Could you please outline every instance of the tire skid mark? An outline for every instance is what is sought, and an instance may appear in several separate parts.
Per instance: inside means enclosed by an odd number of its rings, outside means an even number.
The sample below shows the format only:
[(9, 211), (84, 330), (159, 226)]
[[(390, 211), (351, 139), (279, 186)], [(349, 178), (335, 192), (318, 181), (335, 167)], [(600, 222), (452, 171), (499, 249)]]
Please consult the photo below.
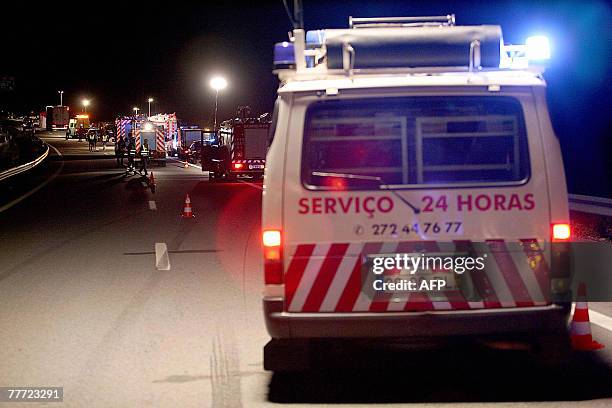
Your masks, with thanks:
[(219, 328), (212, 342), (212, 352), (210, 358), (210, 377), (212, 393), (212, 408), (238, 408), (242, 407), (241, 394), (241, 376), (239, 364), (238, 350), (231, 329), (225, 329)]

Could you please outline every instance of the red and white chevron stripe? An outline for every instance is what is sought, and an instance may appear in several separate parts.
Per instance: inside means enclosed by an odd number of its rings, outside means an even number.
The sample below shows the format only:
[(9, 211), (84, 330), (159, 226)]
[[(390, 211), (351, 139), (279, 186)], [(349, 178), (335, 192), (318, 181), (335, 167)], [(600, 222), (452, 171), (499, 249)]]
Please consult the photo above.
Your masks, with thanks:
[(137, 151), (139, 150), (141, 146), (140, 129), (136, 128), (133, 133), (133, 136), (135, 140), (135, 147)]
[[(394, 242), (301, 244), (294, 247), (285, 276), (285, 309), (290, 312), (380, 312), (438, 310), (454, 310), (540, 306), (548, 304), (550, 299), (549, 270), (542, 251), (535, 240), (527, 239), (519, 242), (519, 250), (509, 251), (505, 242), (499, 239), (484, 242), (458, 241), (447, 243), (440, 243), (433, 241), (414, 241)], [(485, 270), (463, 274), (461, 279), (470, 279), (482, 300), (469, 302), (459, 290), (438, 292), (433, 299), (431, 294), (423, 292), (405, 292), (400, 295), (381, 293), (372, 296), (362, 290), (362, 260), (364, 255), (423, 252), (427, 254), (464, 252), (488, 258)]]
[(233, 162), (231, 163), (235, 163), (254, 164), (264, 164), (265, 166), (265, 159), (236, 159), (231, 161)]
[(117, 139), (121, 138), (122, 137), (125, 139), (127, 136), (126, 129), (126, 125), (129, 121), (130, 120), (121, 119), (117, 119), (115, 122), (116, 127), (117, 131)]
[(155, 150), (159, 153), (157, 154), (161, 154), (165, 152), (165, 138), (163, 129), (156, 129), (156, 148)]

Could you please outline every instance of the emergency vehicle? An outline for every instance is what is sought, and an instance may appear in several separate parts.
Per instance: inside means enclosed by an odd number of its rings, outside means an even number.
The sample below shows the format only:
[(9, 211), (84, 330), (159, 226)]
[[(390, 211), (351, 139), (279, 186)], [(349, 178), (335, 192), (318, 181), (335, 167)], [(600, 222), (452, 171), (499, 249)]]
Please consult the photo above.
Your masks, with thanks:
[(90, 122), (89, 115), (85, 114), (79, 114), (69, 120), (68, 127), (69, 134), (71, 138), (78, 138), (77, 131), (82, 128), (83, 136), (86, 131), (90, 126)]
[(219, 152), (215, 154), (215, 158), (209, 158), (207, 166), (206, 154), (202, 154), (202, 171), (209, 171), (210, 180), (226, 179), (231, 180), (241, 176), (248, 176), (254, 178), (263, 178), (268, 144), (268, 135), (270, 127), (269, 114), (264, 114), (256, 118), (248, 117), (251, 110), (247, 107), (241, 107), (237, 118), (225, 121), (220, 126), (218, 140)]
[(178, 155), (180, 159), (190, 161), (195, 157), (199, 158), (200, 150), (195, 151), (193, 147), (197, 144), (200, 148), (205, 143), (212, 144), (215, 140), (215, 133), (206, 128), (203, 129), (196, 126), (180, 126), (178, 129)]
[(117, 138), (123, 138), (127, 141), (128, 135), (131, 133), (135, 141), (136, 150), (139, 151), (145, 139), (147, 139), (150, 151), (149, 163), (156, 164), (162, 166), (166, 166), (167, 148), (170, 142), (177, 136), (177, 124), (176, 115), (174, 114), (161, 114), (148, 117), (144, 115), (118, 117), (115, 122)]
[(63, 130), (67, 129), (69, 122), (69, 106), (46, 106), (45, 119), (45, 126), (47, 130)]
[[(280, 80), (265, 170), (262, 225), (265, 287), (263, 306), (267, 329), (272, 339), (264, 349), (264, 367), (272, 371), (308, 364), (308, 350), (321, 339), (382, 338), (417, 339), (456, 336), (484, 337), (504, 335), (521, 336), (544, 351), (561, 350), (567, 345), (566, 326), (570, 307), (568, 242), (570, 235), (568, 200), (560, 147), (550, 122), (545, 95), (542, 60), (551, 57), (544, 37), (530, 37), (524, 45), (504, 45), (499, 25), (457, 26), (453, 15), (439, 17), (351, 18), (350, 28), (307, 31), (296, 27), (289, 41), (275, 44), (275, 72)], [(450, 259), (451, 267), (421, 267), (408, 274), (395, 268), (378, 277), (371, 270), (372, 261), (397, 255)], [(375, 286), (405, 275), (411, 280), (441, 282), (418, 290), (378, 290)], [(471, 257), (484, 265), (483, 269), (464, 274), (457, 267)]]

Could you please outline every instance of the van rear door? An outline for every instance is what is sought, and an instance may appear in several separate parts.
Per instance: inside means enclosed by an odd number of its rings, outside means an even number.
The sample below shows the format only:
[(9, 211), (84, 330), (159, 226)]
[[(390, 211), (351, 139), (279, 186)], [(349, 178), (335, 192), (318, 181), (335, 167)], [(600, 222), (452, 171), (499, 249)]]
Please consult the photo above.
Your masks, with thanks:
[[(458, 92), (450, 89), (444, 94), (347, 95), (328, 100), (306, 95), (295, 98), (288, 138), (283, 211), (283, 228), (285, 283), (285, 310), (292, 312), (377, 312), (421, 310), (526, 307), (549, 303), (549, 257), (545, 243), (550, 237), (549, 195), (539, 128), (532, 95), (529, 89), (491, 95), (485, 91)], [(441, 291), (372, 291), (374, 276), (368, 268), (374, 257), (399, 254), (415, 257), (425, 255), (453, 258), (454, 271), (424, 268), (415, 274), (444, 276), (450, 285)], [(484, 258), (485, 270), (459, 274), (457, 270), (457, 258)], [(389, 274), (405, 275), (405, 271), (390, 270)]]

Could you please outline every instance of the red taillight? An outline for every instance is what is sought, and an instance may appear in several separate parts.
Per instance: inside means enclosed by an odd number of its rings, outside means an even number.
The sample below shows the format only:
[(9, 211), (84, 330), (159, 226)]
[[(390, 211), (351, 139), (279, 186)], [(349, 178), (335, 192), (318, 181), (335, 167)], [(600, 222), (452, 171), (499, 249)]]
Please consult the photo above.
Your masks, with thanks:
[(565, 223), (560, 223), (558, 224), (553, 224), (552, 227), (552, 235), (553, 241), (567, 241), (570, 239), (571, 235), (571, 229), (569, 224)]
[(242, 163), (233, 163), (233, 168), (236, 169), (240, 169), (244, 167), (244, 164)]
[(262, 236), (264, 252), (264, 264), (265, 284), (281, 284), (283, 280), (282, 242), (280, 230), (264, 230)]

